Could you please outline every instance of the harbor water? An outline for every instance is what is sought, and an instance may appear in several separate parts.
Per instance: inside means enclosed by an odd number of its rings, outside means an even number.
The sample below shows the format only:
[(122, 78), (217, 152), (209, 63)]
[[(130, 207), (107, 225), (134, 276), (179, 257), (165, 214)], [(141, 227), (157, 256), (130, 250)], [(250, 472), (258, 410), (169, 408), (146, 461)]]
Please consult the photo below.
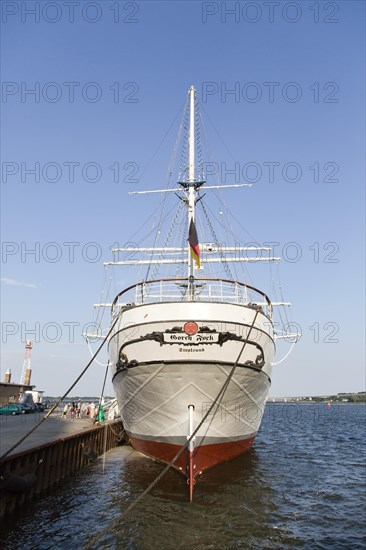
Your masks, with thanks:
[[(329, 408), (326, 403), (301, 404), (293, 403), (281, 404), (267, 404), (261, 428), (253, 447), (246, 455), (207, 471), (196, 483), (193, 504), (188, 503), (188, 488), (184, 477), (171, 470), (131, 512), (96, 543), (92, 548), (163, 549), (188, 548), (192, 549), (265, 548), (282, 548), (357, 549), (366, 548), (365, 530), (366, 502), (365, 440), (366, 406), (362, 404), (332, 404)], [(90, 538), (116, 519), (156, 477), (162, 470), (162, 465), (138, 453), (127, 445), (113, 449), (71, 480), (66, 482), (50, 495), (36, 501), (17, 518), (9, 522), (2, 530), (2, 549), (49, 549), (82, 548)]]

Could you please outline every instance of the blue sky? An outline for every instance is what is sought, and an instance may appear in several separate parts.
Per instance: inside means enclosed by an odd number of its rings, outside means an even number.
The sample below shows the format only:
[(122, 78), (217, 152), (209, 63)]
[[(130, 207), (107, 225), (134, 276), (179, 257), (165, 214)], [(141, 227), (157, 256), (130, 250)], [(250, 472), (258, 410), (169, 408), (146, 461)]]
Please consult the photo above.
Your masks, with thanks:
[[(227, 204), (241, 225), (237, 227), (242, 244), (252, 235), (259, 242), (279, 242), (276, 252), (290, 255), (279, 268), (284, 299), (292, 302), (291, 318), (301, 326), (303, 336), (288, 360), (274, 370), (271, 395), (329, 394), (344, 391), (361, 391), (364, 387), (364, 117), (364, 86), (365, 6), (364, 2), (280, 2), (271, 14), (266, 2), (115, 2), (108, 1), (75, 3), (73, 16), (63, 2), (2, 2), (2, 97), (1, 101), (2, 213), (2, 372), (11, 367), (14, 382), (21, 377), (25, 335), (35, 326), (38, 334), (32, 357), (33, 383), (50, 394), (60, 395), (91, 356), (79, 332), (93, 317), (92, 304), (99, 301), (104, 284), (103, 262), (110, 259), (109, 246), (126, 243), (156, 205), (157, 198), (129, 197), (126, 191), (166, 186), (168, 168), (188, 88), (194, 83), (202, 106), (213, 161), (220, 167), (218, 178), (235, 184), (235, 176), (223, 172), (239, 165), (241, 182), (257, 180), (251, 189), (226, 193)], [(95, 364), (74, 392), (82, 394), (99, 393), (105, 370)], [(270, 276), (263, 266), (253, 266), (249, 273), (256, 285), (271, 294)], [(118, 288), (134, 281), (132, 270), (116, 275)], [(301, 251), (299, 261), (291, 261), (292, 251)], [(211, 207), (218, 215), (219, 205), (213, 201)], [(120, 169), (118, 181), (114, 181), (116, 166)], [(75, 336), (70, 338), (70, 325), (74, 326)], [(281, 345), (277, 359), (286, 351)], [(37, 175), (26, 172), (33, 167)]]

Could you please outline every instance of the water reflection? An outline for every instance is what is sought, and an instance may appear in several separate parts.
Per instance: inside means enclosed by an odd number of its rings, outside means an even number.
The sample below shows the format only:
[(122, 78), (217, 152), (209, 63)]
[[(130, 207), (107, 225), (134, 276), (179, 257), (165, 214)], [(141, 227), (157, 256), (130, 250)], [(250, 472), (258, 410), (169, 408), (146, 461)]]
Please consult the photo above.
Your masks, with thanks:
[(115, 519), (117, 523), (93, 548), (169, 549), (174, 548), (211, 549), (232, 548), (300, 548), (304, 546), (315, 548), (364, 548), (364, 526), (360, 511), (365, 505), (365, 470), (362, 466), (364, 447), (365, 406), (353, 406), (327, 410), (316, 406), (305, 406), (297, 409), (267, 409), (263, 424), (254, 446), (247, 454), (207, 471), (197, 480), (193, 504), (188, 503), (188, 488), (184, 477), (172, 469), (138, 504), (123, 521), (119, 519), (128, 506), (160, 473), (164, 466), (136, 452), (128, 446), (117, 448), (106, 454), (104, 466), (100, 459), (71, 481), (64, 483), (57, 491), (35, 503), (33, 507), (21, 514), (21, 521), (9, 523), (3, 531), (3, 548), (11, 550), (32, 548), (62, 550), (70, 545), (83, 547), (87, 540), (109, 526)]

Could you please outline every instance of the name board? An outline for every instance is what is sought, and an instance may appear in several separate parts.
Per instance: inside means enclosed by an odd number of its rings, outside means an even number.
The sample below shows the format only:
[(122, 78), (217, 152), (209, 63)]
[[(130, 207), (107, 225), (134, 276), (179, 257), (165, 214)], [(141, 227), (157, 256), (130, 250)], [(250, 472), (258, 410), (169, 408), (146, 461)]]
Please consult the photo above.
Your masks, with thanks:
[(188, 335), (183, 333), (163, 333), (163, 339), (164, 343), (175, 344), (183, 344), (187, 345), (192, 344), (208, 344), (217, 343), (219, 338), (219, 333), (201, 333), (192, 335)]

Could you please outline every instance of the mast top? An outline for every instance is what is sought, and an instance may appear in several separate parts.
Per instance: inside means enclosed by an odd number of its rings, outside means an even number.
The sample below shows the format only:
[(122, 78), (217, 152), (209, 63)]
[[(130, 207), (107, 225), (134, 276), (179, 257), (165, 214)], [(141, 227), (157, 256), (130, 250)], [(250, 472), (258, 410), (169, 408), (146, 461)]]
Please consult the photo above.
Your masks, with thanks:
[(189, 131), (188, 154), (188, 169), (189, 173), (188, 182), (192, 185), (195, 181), (195, 94), (196, 90), (192, 85), (189, 90), (190, 100), (190, 116)]

